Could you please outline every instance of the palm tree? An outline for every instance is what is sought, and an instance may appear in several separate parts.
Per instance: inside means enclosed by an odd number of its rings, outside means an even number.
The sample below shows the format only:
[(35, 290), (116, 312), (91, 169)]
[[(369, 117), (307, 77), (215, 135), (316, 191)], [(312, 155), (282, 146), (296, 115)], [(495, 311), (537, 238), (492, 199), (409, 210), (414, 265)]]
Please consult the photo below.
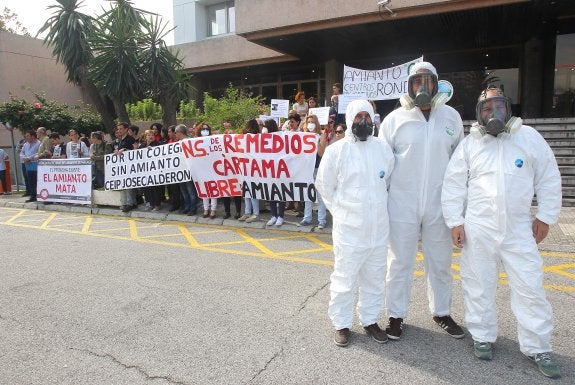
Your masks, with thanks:
[(142, 14), (147, 12), (134, 8), (129, 0), (117, 0), (115, 6), (101, 16), (95, 23), (94, 33), (90, 35), (89, 41), (96, 55), (92, 60), (90, 66), (90, 77), (101, 90), (112, 99), (120, 121), (130, 121), (125, 107), (126, 103), (135, 101), (143, 95), (143, 74), (139, 55), (144, 49), (144, 29), (147, 24)]
[(93, 58), (92, 51), (88, 41), (93, 31), (93, 19), (89, 16), (78, 11), (83, 1), (73, 0), (57, 0), (58, 4), (49, 6), (54, 12), (39, 31), (38, 34), (49, 31), (44, 40), (44, 44), (52, 47), (52, 52), (58, 62), (64, 65), (67, 73), (68, 80), (74, 84), (81, 86), (87, 94), (91, 102), (102, 117), (106, 128), (114, 127), (114, 120), (113, 115), (108, 108), (104, 98), (90, 78), (88, 72), (90, 63)]
[(178, 58), (179, 52), (173, 53), (166, 45), (163, 39), (171, 30), (166, 30), (166, 24), (162, 24), (161, 19), (155, 16), (148, 20), (145, 37), (145, 48), (141, 53), (140, 62), (147, 81), (146, 88), (150, 97), (158, 101), (162, 107), (163, 111), (163, 121), (165, 125), (169, 125), (176, 124), (176, 114), (178, 105), (180, 100), (187, 97), (191, 88), (190, 83), (191, 75), (183, 73), (183, 65), (181, 59)]

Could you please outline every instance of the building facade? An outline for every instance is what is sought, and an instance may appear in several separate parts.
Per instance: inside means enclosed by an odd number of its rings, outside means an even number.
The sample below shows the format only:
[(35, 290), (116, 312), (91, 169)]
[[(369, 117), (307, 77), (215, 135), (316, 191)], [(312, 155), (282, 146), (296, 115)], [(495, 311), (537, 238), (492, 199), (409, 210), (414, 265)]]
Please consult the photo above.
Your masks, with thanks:
[[(450, 104), (460, 111), (464, 119), (473, 119), (476, 98), (484, 81), (502, 84), (512, 100), (515, 113), (527, 118), (575, 117), (575, 0), (451, 0), (395, 0), (387, 1), (367, 0), (315, 0), (313, 4), (300, 0), (289, 2), (282, 0), (174, 0), (175, 47), (180, 50), (187, 71), (194, 74), (197, 88), (217, 96), (230, 83), (269, 99), (274, 98), (292, 99), (298, 90), (304, 90), (308, 96), (315, 96), (325, 103), (331, 95), (331, 84), (342, 81), (343, 65), (369, 70), (387, 68), (422, 56), (436, 66), (442, 79), (449, 80), (454, 86), (455, 92)], [(396, 101), (379, 101), (379, 113), (385, 114), (395, 107)]]

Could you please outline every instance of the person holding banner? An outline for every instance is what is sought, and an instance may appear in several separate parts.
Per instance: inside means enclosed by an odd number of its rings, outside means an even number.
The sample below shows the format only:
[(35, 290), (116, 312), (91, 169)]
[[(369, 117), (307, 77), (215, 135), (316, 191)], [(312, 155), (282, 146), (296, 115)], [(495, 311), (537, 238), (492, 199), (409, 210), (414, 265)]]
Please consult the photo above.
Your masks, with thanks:
[(444, 94), (438, 92), (437, 70), (430, 62), (418, 62), (410, 67), (408, 78), (408, 94), (401, 97), (401, 107), (387, 115), (381, 125), (379, 136), (385, 139), (395, 154), (395, 170), (390, 180), (389, 201), (390, 230), (389, 239), (389, 257), (387, 277), (386, 305), (389, 322), (386, 331), (389, 339), (399, 340), (403, 330), (403, 320), (407, 317), (414, 269), (420, 236), (424, 257), (424, 268), (430, 310), (434, 322), (454, 338), (463, 338), (465, 334), (461, 328), (450, 316), (452, 297), (452, 276), (451, 272), (452, 248), (450, 231), (444, 220), (441, 205), (441, 192), (444, 174), (448, 163), (456, 147), (463, 138), (463, 126), (460, 114), (445, 103)]
[[(244, 197), (245, 207), (245, 214), (237, 220), (241, 221), (245, 221), (246, 223), (250, 223), (256, 221), (260, 215), (260, 211), (259, 200), (256, 198), (252, 198)], [(247, 121), (246, 126), (242, 133), (245, 134), (260, 134), (259, 125), (255, 119), (250, 119), (252, 120)]]
[(66, 145), (66, 154), (68, 159), (73, 158), (87, 158), (90, 156), (88, 147), (86, 145), (81, 139), (80, 141), (80, 136), (78, 132), (74, 129), (69, 129), (68, 135), (71, 139)]
[[(198, 195), (197, 194), (196, 189), (192, 180), (179, 184), (181, 196), (183, 199), (184, 208), (183, 209), (182, 214), (187, 214), (188, 216), (192, 216), (197, 214)], [(189, 137), (187, 127), (183, 124), (178, 124), (174, 129), (175, 135), (179, 142)]]
[(394, 158), (392, 150), (384, 140), (372, 136), (374, 112), (372, 106), (365, 100), (355, 100), (347, 105), (346, 116), (347, 125), (351, 127), (344, 138), (327, 147), (318, 170), (315, 186), (333, 217), (333, 246), (335, 261), (334, 270), (330, 277), (330, 299), (328, 313), (333, 325), (336, 330), (334, 340), (336, 345), (342, 347), (348, 345), (351, 334), (355, 290), (360, 291), (357, 306), (360, 321), (366, 333), (379, 343), (386, 343), (388, 338), (377, 322), (383, 311), (387, 260), (389, 223), (387, 207), (388, 183), (394, 167)]
[[(322, 157), (325, 146), (322, 146), (320, 142), (321, 135), (326, 128), (322, 128), (316, 115), (308, 115), (305, 120), (302, 130), (304, 132), (312, 132), (316, 134), (318, 139), (318, 154), (317, 152), (314, 173), (314, 177), (316, 177), (317, 173)], [(318, 229), (324, 229), (327, 224), (327, 210), (320, 193), (317, 194), (318, 212)], [(305, 201), (304, 206), (304, 215), (301, 221), (296, 226), (311, 226), (313, 217), (313, 208), (314, 202), (310, 201)]]
[[(208, 218), (212, 219), (216, 218), (217, 204), (217, 200), (216, 196), (211, 198), (202, 198), (204, 211), (203, 218)], [(194, 137), (198, 138), (201, 137), (206, 137), (211, 135), (211, 127), (205, 123), (197, 124), (194, 131)]]
[[(269, 201), (270, 209), (272, 215), (270, 219), (266, 224), (266, 226), (270, 226), (274, 225), (278, 227), (282, 226), (284, 223), (284, 219), (286, 204), (286, 202), (280, 201)], [(266, 128), (268, 133), (272, 134), (280, 132), (275, 119), (267, 119), (264, 123), (265, 128)]]
[[(125, 122), (121, 122), (116, 126), (115, 135), (115, 139), (113, 143), (114, 154), (123, 157), (125, 152), (133, 150), (134, 146), (135, 140), (132, 136), (128, 135), (129, 124)], [(137, 207), (136, 193), (136, 189), (126, 189), (121, 190), (122, 212), (129, 212)]]

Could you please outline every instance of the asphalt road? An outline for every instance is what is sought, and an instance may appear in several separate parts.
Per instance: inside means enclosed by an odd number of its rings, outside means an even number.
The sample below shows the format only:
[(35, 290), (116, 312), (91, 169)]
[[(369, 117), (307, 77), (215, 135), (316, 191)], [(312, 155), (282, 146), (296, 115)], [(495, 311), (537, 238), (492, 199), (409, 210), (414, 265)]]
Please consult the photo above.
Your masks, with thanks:
[[(379, 345), (366, 336), (356, 321), (349, 348), (339, 348), (332, 343), (333, 333), (327, 314), (329, 276), (332, 269), (329, 236), (207, 226), (0, 208), (0, 385), (53, 384), (343, 384), (575, 384), (575, 335), (572, 331), (575, 309), (574, 253), (545, 253), (547, 294), (554, 309), (554, 354), (563, 368), (562, 380), (545, 379), (518, 350), (515, 321), (509, 306), (509, 291), (503, 275), (498, 292), (500, 331), (492, 362), (481, 362), (471, 355), (472, 339), (454, 340), (433, 323), (428, 311), (420, 260), (414, 278), (410, 315), (401, 340)], [(459, 279), (454, 280), (453, 318), (462, 322), (462, 294)], [(454, 257), (454, 273), (457, 279), (457, 256)]]

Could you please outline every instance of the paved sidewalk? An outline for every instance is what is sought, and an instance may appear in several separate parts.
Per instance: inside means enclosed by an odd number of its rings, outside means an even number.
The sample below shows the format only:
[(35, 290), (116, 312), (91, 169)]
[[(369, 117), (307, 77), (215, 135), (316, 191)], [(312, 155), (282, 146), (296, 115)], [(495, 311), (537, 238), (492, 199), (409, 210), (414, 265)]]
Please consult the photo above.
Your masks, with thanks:
[[(142, 218), (154, 220), (170, 220), (184, 222), (260, 229), (271, 228), (278, 230), (301, 232), (331, 233), (331, 218), (328, 213), (328, 227), (322, 230), (317, 228), (317, 210), (313, 212), (313, 225), (301, 227), (296, 225), (302, 218), (296, 216), (296, 212), (289, 210), (285, 212), (285, 223), (281, 227), (273, 226), (267, 227), (266, 222), (271, 218), (271, 213), (264, 209), (257, 221), (250, 223), (241, 222), (233, 218), (234, 211), (232, 207), (232, 218), (223, 220), (223, 205), (218, 204), (218, 215), (215, 219), (201, 218), (202, 209), (198, 210), (199, 216), (191, 216), (168, 212), (168, 205), (164, 204), (159, 212), (146, 210), (144, 204), (129, 213), (123, 213), (119, 208), (107, 206), (103, 207), (94, 207), (82, 205), (64, 204), (25, 203), (26, 198), (17, 193), (9, 195), (0, 195), (0, 207), (9, 207), (92, 214), (138, 218)], [(548, 236), (539, 246), (540, 251), (566, 252), (575, 253), (575, 207), (563, 207), (557, 224), (551, 226)], [(536, 208), (532, 208), (535, 213)]]

